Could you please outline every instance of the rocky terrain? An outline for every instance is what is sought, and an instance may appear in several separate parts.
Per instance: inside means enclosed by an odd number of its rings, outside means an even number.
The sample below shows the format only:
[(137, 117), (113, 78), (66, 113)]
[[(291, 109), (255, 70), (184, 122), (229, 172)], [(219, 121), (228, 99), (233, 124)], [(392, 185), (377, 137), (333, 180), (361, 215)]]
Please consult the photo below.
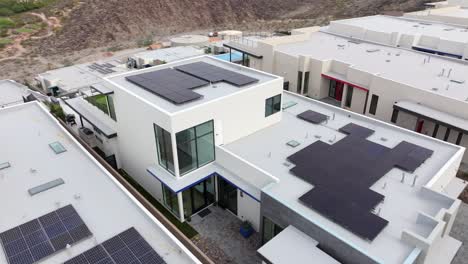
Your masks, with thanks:
[(11, 59), (0, 56), (0, 78), (13, 78), (22, 81), (35, 73), (75, 62), (84, 57), (93, 58), (93, 54), (135, 47), (144, 39), (160, 40), (175, 34), (197, 31), (204, 32), (231, 29), (254, 31), (288, 30), (292, 28), (324, 24), (333, 19), (376, 14), (391, 11), (411, 11), (422, 8), (424, 0), (264, 0), (137, 0), (59, 0), (50, 6), (34, 11), (39, 14), (44, 14), (46, 18), (52, 17), (60, 27), (54, 27), (52, 33), (46, 38), (28, 38), (22, 41), (21, 56), (16, 56)]

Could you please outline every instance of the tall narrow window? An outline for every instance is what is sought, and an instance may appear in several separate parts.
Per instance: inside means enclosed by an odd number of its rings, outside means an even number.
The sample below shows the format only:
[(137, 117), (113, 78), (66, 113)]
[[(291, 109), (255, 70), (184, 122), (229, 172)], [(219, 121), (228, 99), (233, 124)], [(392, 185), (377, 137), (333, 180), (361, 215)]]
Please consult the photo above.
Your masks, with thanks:
[(188, 129), (187, 129), (176, 134), (177, 150), (180, 174), (185, 174), (193, 170), (211, 162), (215, 160), (214, 147), (214, 131), (213, 122), (212, 120)]
[(273, 97), (267, 98), (265, 104), (265, 117), (267, 117), (276, 113), (280, 111), (281, 109), (281, 94), (280, 94)]
[(266, 243), (278, 234), (283, 230), (283, 228), (273, 222), (273, 221), (266, 217), (263, 217), (263, 230), (262, 243), (264, 244)]
[(301, 93), (302, 87), (302, 82), (303, 72), (301, 71), (298, 72), (297, 87), (297, 92), (300, 93)]
[(350, 85), (348, 85), (347, 93), (346, 95), (345, 106), (347, 107), (351, 107), (352, 98), (354, 89), (354, 87)]
[(310, 72), (305, 72), (304, 79), (304, 89), (303, 94), (307, 95), (308, 93), (309, 80)]
[(173, 174), (174, 174), (174, 170), (173, 155), (171, 138), (170, 133), (158, 126), (154, 124), (154, 128), (156, 137), (156, 141), (158, 154), (158, 161), (160, 166), (161, 166)]
[(177, 216), (179, 216), (179, 207), (177, 194), (172, 191), (163, 184), (162, 185), (163, 193), (164, 203), (169, 210)]
[(379, 97), (380, 96), (375, 95), (372, 95), (371, 102), (370, 106), (369, 111), (370, 114), (375, 115), (376, 113)]
[(289, 81), (287, 81), (283, 83), (283, 89), (287, 91), (289, 91)]
[(116, 116), (114, 104), (113, 97), (108, 95), (107, 98), (109, 110), (109, 115), (114, 121), (118, 121), (116, 119)]
[(397, 109), (393, 109), (392, 115), (391, 117), (391, 121), (392, 123), (396, 123), (398, 118), (399, 110)]

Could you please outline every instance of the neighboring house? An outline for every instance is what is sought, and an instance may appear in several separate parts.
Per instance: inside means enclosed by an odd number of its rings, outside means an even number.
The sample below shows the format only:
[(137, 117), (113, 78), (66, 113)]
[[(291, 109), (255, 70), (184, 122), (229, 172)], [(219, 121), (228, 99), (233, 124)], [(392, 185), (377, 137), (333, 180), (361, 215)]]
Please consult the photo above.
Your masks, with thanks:
[[(401, 43), (403, 37), (413, 38), (408, 34), (408, 21), (391, 18), (377, 16), (373, 17), (340, 21), (322, 29), (318, 27), (294, 30), (291, 36), (260, 39), (247, 45), (242, 41), (233, 41), (226, 45), (248, 55), (251, 67), (285, 77), (284, 89), (294, 92), (385, 121), (394, 123), (414, 131), (462, 146), (468, 146), (468, 83), (466, 77), (468, 66), (466, 61), (413, 50), (394, 47), (397, 43)], [(388, 21), (389, 30), (382, 29), (379, 34), (355, 34), (353, 38), (342, 37), (330, 32), (332, 28), (348, 28), (347, 23), (362, 31), (369, 32), (376, 21)], [(399, 41), (385, 45), (375, 44), (367, 41), (381, 42), (393, 36), (399, 36)], [(441, 29), (441, 25), (432, 25), (421, 31), (429, 32)], [(405, 33), (388, 33), (398, 29)], [(468, 154), (463, 161), (468, 163)], [(463, 31), (458, 38), (463, 39)], [(453, 41), (457, 36), (450, 35)], [(448, 47), (448, 39), (444, 45)], [(397, 24), (407, 25), (396, 27)], [(348, 35), (353, 33), (350, 29)], [(363, 39), (357, 39), (360, 35)]]
[(128, 60), (126, 65), (130, 68), (142, 68), (149, 67), (161, 64), (173, 62), (179, 60), (185, 59), (202, 55), (204, 54), (204, 49), (194, 47), (190, 46), (182, 46), (178, 47), (164, 48), (152, 50), (145, 51), (132, 55)]
[(91, 63), (82, 64), (65, 67), (52, 70), (39, 74), (35, 78), (37, 86), (42, 89), (46, 93), (55, 96), (64, 96), (77, 93), (80, 89), (89, 89), (90, 86), (101, 83), (103, 77), (114, 74), (129, 71), (124, 62), (123, 64), (117, 60), (109, 60), (107, 61), (102, 61)]
[[(289, 92), (283, 92), (283, 78), (207, 56), (203, 56), (109, 77), (100, 93), (112, 97), (115, 118), (112, 124), (118, 148), (118, 167), (123, 169), (177, 217), (182, 222), (206, 208), (215, 204), (231, 212), (242, 220), (249, 221), (255, 230), (261, 232), (263, 245), (259, 252), (265, 262), (280, 263), (292, 255), (326, 263), (449, 263), (462, 243), (449, 236), (460, 202), (457, 198), (466, 185), (455, 177), (464, 153), (464, 148), (425, 136)], [(95, 115), (97, 126), (98, 119), (113, 119), (108, 115)], [(80, 105), (90, 101), (80, 99)], [(298, 240), (302, 244), (293, 246)]]
[(0, 121), (2, 125), (0, 141), (0, 195), (2, 215), (0, 222), (0, 263), (16, 264), (51, 263), (142, 263), (146, 264), (177, 263), (200, 263), (186, 247), (178, 240), (99, 163), (67, 132), (42, 104), (35, 102), (0, 109)]
[(31, 90), (30, 90), (25, 86), (12, 80), (0, 80), (0, 108), (2, 108), (18, 104), (21, 104), (25, 102), (35, 100), (35, 97)]
[(432, 4), (432, 5), (428, 3), (429, 7), (433, 7), (426, 10), (419, 11), (407, 13), (404, 14), (405, 17), (425, 20), (429, 21), (446, 23), (451, 24), (463, 26), (468, 26), (468, 9), (465, 7), (468, 7), (468, 1), (464, 0), (447, 0), (449, 1), (437, 2)]

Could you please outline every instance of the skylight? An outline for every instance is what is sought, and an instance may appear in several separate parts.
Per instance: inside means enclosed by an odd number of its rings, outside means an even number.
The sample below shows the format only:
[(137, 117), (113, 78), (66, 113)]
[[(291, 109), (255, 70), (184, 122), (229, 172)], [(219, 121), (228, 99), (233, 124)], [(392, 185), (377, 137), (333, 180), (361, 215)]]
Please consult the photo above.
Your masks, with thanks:
[(56, 154), (60, 154), (61, 153), (66, 152), (66, 150), (63, 145), (59, 142), (52, 142), (54, 143), (50, 143), (49, 145), (53, 150)]

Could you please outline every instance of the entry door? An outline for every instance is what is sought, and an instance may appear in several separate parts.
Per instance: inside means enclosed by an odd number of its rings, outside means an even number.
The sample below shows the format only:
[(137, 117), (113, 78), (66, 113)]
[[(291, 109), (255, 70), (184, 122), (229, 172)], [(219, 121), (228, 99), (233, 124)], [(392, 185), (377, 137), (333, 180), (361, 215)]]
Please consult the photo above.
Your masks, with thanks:
[(219, 199), (218, 203), (220, 207), (227, 209), (233, 213), (237, 215), (237, 188), (226, 181), (222, 178), (218, 176), (218, 183)]

